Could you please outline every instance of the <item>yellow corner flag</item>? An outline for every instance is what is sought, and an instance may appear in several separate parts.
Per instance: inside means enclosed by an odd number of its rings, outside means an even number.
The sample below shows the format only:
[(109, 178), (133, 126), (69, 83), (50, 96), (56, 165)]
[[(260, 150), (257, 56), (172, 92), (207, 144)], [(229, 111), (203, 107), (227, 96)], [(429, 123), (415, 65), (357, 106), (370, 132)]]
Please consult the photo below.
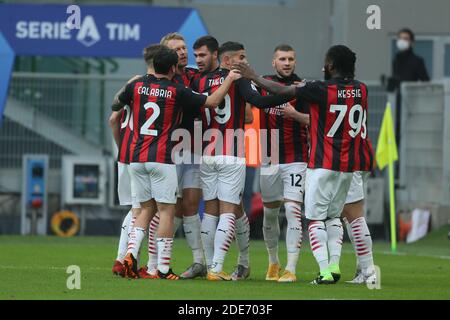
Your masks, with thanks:
[(378, 140), (376, 152), (376, 160), (379, 167), (381, 170), (388, 164), (389, 178), (390, 210), (391, 243), (391, 248), (392, 252), (396, 252), (396, 223), (395, 202), (394, 179), (394, 168), (393, 163), (398, 160), (398, 155), (396, 142), (392, 118), (391, 107), (390, 103), (388, 101), (385, 111)]
[(385, 166), (398, 160), (397, 148), (394, 130), (390, 103), (388, 102), (385, 110), (379, 135), (376, 152), (376, 160), (378, 165), (380, 169), (383, 169)]

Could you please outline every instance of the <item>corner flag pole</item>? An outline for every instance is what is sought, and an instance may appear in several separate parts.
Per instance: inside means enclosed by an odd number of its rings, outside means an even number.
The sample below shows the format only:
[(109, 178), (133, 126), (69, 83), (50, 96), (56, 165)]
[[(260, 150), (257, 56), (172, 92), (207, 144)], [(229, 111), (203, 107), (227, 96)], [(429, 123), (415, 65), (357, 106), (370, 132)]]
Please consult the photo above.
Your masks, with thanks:
[(396, 232), (396, 218), (395, 201), (394, 178), (394, 162), (398, 160), (398, 155), (394, 130), (393, 125), (391, 107), (389, 101), (386, 106), (385, 110), (379, 135), (376, 153), (376, 158), (378, 166), (381, 171), (388, 164), (389, 188), (390, 220), (390, 224), (391, 248), (392, 252), (396, 252), (397, 245)]
[(387, 112), (389, 112), (388, 119), (389, 119), (387, 139), (388, 147), (388, 166), (389, 184), (390, 206), (390, 216), (391, 246), (391, 250), (394, 254), (397, 248), (396, 229), (396, 218), (395, 201), (394, 178), (394, 163), (397, 155), (394, 156), (393, 152), (393, 148), (397, 149), (396, 148), (395, 143), (395, 136), (393, 131), (392, 114), (390, 103), (387, 103)]
[[(394, 180), (394, 168), (393, 161), (390, 161), (389, 164), (388, 168), (389, 178), (389, 183), (390, 205), (390, 217), (391, 239), (391, 251), (395, 253), (396, 251), (397, 246), (396, 233), (396, 220), (395, 201)], [(389, 153), (391, 153), (390, 147), (389, 149)]]

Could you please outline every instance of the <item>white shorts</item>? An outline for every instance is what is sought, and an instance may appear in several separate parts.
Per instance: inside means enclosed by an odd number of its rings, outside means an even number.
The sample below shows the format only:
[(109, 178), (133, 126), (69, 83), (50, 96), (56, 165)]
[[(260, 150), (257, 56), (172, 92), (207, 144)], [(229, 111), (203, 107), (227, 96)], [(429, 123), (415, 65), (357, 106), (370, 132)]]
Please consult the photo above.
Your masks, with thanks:
[(174, 164), (168, 164), (152, 162), (148, 162), (144, 163), (130, 163), (130, 172), (133, 195), (135, 197), (136, 201), (141, 203), (153, 199), (157, 202), (171, 204), (175, 204), (177, 199), (177, 191), (178, 187), (176, 167)]
[(140, 208), (140, 204), (137, 202), (133, 202), (132, 199), (131, 182), (129, 170), (130, 170), (129, 165), (124, 163), (119, 162), (117, 163), (118, 175), (118, 181), (117, 188), (119, 203), (122, 206), (132, 206), (132, 208)]
[(367, 182), (367, 180), (370, 174), (370, 172), (362, 171), (355, 171), (357, 172), (353, 172), (353, 175), (349, 191), (348, 192), (345, 203), (346, 204), (354, 203), (364, 199), (365, 197), (364, 192), (365, 194), (365, 186)]
[(269, 202), (280, 201), (286, 199), (298, 202), (303, 202), (305, 186), (305, 178), (307, 166), (307, 163), (299, 162), (284, 164), (272, 165), (261, 170), (262, 173), (273, 173), (271, 174), (260, 174), (260, 185), (263, 202)]
[(240, 205), (245, 185), (245, 177), (246, 169), (245, 158), (241, 158), (230, 156), (218, 155), (220, 156), (204, 156), (200, 165), (200, 179), (203, 191), (203, 197), (205, 201), (212, 200), (218, 198), (218, 200)]
[(352, 179), (353, 175), (351, 172), (341, 172), (318, 168), (319, 169), (310, 169), (308, 168), (306, 173), (305, 196), (305, 214), (308, 220), (325, 220), (328, 218), (336, 218), (340, 217), (342, 212)]
[(200, 174), (200, 168), (198, 164), (183, 164), (185, 163), (176, 165), (178, 181), (179, 191), (178, 197), (182, 198), (182, 190), (190, 188), (201, 189)]

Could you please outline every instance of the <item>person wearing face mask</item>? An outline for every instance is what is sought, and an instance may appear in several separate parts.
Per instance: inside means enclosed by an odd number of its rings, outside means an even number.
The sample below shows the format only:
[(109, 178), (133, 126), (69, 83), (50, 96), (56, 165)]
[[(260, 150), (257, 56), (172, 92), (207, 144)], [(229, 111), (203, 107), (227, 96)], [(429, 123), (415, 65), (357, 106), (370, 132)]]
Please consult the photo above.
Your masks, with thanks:
[(409, 28), (403, 28), (397, 34), (397, 40), (396, 44), (398, 51), (393, 61), (392, 72), (392, 76), (389, 80), (388, 87), (389, 92), (399, 88), (402, 81), (428, 81), (430, 80), (423, 58), (415, 54), (413, 50), (415, 38), (414, 34)]
[[(408, 81), (428, 81), (430, 80), (423, 58), (415, 54), (413, 50), (415, 39), (414, 33), (409, 28), (402, 28), (397, 34), (397, 40), (396, 44), (398, 51), (393, 61), (392, 70), (392, 77), (389, 78), (387, 88), (389, 92), (397, 91), (396, 96), (396, 109), (395, 126), (396, 142), (398, 147), (400, 146), (401, 120), (401, 109), (402, 105), (401, 101), (402, 99), (400, 89), (401, 82)], [(395, 171), (396, 177), (398, 177), (398, 166)]]

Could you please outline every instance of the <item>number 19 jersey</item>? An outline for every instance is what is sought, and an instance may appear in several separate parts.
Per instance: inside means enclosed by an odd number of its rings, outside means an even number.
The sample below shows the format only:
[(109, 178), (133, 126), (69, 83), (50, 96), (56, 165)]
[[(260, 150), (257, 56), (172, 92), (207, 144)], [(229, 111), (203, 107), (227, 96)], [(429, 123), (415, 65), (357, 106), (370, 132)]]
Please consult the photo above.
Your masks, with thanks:
[(308, 168), (320, 168), (343, 172), (366, 171), (371, 171), (373, 164), (373, 151), (371, 142), (368, 136), (367, 121), (368, 110), (367, 95), (367, 86), (363, 83), (353, 79), (336, 78), (331, 80), (310, 82), (296, 89), (296, 98), (309, 102), (311, 147)]
[[(243, 79), (239, 79), (232, 84), (222, 103), (214, 109), (202, 109), (202, 124), (204, 129), (214, 129), (211, 131), (211, 142), (205, 141), (203, 145), (205, 155), (226, 155), (238, 157), (245, 157), (244, 140), (244, 136), (245, 104), (246, 102), (240, 93), (239, 86)], [(192, 89), (204, 95), (210, 95), (218, 89), (228, 75), (229, 70), (219, 68), (214, 71), (196, 79), (193, 84)], [(220, 138), (216, 136), (220, 133), (223, 135), (222, 144), (222, 150), (219, 150), (217, 143)], [(236, 133), (238, 139), (226, 139), (227, 129), (230, 134)], [(242, 132), (236, 130), (241, 128)]]

